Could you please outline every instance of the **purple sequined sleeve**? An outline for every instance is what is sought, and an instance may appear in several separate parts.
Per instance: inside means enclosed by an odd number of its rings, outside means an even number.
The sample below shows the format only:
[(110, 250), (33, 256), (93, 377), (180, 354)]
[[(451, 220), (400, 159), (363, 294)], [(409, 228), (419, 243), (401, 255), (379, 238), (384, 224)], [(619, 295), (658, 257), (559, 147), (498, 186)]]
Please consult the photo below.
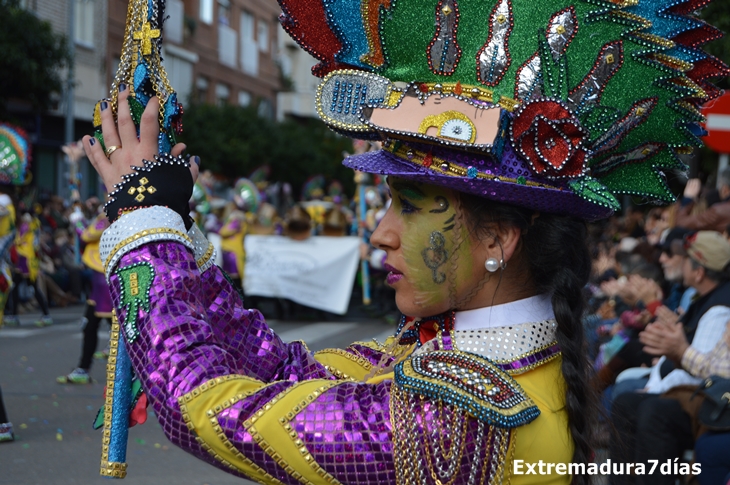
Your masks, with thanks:
[[(221, 271), (210, 265), (214, 255), (203, 235), (186, 233), (181, 217), (165, 207), (154, 206), (123, 215), (103, 233), (100, 246), (115, 309), (134, 369), (167, 436), (178, 446), (223, 470), (267, 484), (335, 484), (370, 485), (396, 482), (403, 485), (499, 483), (506, 468), (501, 466), (510, 452), (512, 429), (535, 418), (537, 410), (515, 382), (494, 364), (475, 355), (450, 350), (450, 337), (443, 336), (444, 350), (411, 355), (409, 346), (395, 353), (402, 358), (393, 373), (367, 378), (382, 355), (381, 347), (355, 343), (346, 350), (329, 349), (312, 354), (302, 342), (285, 343), (268, 327), (259, 311), (245, 309), (239, 295)], [(382, 358), (384, 366), (393, 362)]]
[[(217, 268), (211, 268), (201, 276), (191, 250), (179, 243), (167, 241), (147, 244), (127, 252), (110, 275), (111, 292), (120, 322), (127, 329), (134, 320), (136, 333), (125, 332), (132, 362), (166, 434), (176, 444), (210, 463), (233, 473), (272, 483), (300, 483), (297, 476), (328, 477), (348, 483), (385, 483), (394, 481), (389, 404), (390, 381), (372, 385), (338, 380), (300, 342), (285, 344), (269, 329), (259, 311), (244, 309), (239, 296)], [(127, 306), (130, 277), (138, 289), (148, 290), (139, 306)], [(144, 286), (140, 264), (151, 269), (152, 278), (148, 286)]]

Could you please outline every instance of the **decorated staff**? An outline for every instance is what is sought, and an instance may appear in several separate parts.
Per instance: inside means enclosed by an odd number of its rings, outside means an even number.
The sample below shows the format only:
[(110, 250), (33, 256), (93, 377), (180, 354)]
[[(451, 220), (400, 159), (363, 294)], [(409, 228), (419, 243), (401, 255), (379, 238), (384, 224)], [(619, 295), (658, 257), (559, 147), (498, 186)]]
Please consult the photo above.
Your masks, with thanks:
[[(96, 130), (94, 135), (109, 160), (122, 145), (119, 137), (105, 139), (101, 130), (105, 128), (100, 112), (111, 109), (116, 122), (119, 109), (129, 109), (134, 126), (125, 127), (139, 133), (143, 111), (154, 97), (159, 105), (158, 115), (160, 130), (158, 138), (158, 152), (170, 156), (176, 144), (176, 137), (181, 133), (183, 109), (168, 81), (161, 59), (162, 33), (164, 18), (164, 0), (130, 0), (120, 64), (111, 87), (110, 98), (99, 102), (95, 107), (93, 119)], [(115, 314), (112, 320), (110, 351), (107, 368), (107, 381), (103, 419), (103, 441), (101, 467), (101, 475), (117, 478), (126, 477), (126, 452), (129, 422), (134, 405), (140, 398), (139, 384), (133, 385), (134, 378), (130, 361), (120, 332), (132, 333), (128, 324), (122, 329)], [(120, 216), (129, 205), (144, 203), (155, 206), (156, 182), (142, 176), (135, 185), (128, 188), (119, 183), (110, 194), (105, 208), (111, 219)], [(145, 282), (136, 280), (138, 285), (131, 285), (126, 296), (130, 308), (137, 308), (144, 303), (138, 296), (140, 287), (144, 286)], [(129, 96), (122, 104), (119, 100), (119, 93), (130, 89)], [(138, 173), (146, 168), (136, 168)]]

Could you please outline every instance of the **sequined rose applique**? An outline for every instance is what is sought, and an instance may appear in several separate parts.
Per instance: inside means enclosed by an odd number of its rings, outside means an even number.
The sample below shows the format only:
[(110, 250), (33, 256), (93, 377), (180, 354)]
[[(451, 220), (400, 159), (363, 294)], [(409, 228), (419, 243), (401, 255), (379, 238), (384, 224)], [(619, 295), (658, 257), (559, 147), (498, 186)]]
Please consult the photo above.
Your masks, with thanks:
[(565, 105), (554, 99), (538, 98), (527, 102), (516, 111), (511, 128), (511, 139), (514, 147), (531, 166), (535, 173), (557, 178), (581, 176), (585, 169), (587, 152), (583, 145), (586, 134), (579, 122)]

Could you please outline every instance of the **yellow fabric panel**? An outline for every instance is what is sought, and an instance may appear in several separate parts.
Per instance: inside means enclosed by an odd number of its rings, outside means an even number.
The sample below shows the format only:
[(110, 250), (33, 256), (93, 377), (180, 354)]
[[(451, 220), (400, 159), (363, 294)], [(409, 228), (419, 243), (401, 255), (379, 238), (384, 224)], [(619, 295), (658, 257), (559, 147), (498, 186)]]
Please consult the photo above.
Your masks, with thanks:
[(99, 241), (106, 227), (102, 229), (97, 229), (96, 225), (99, 221), (99, 216), (81, 233), (81, 240), (87, 243), (95, 242)]
[(15, 229), (15, 222), (16, 218), (14, 206), (10, 205), (5, 207), (8, 211), (8, 214), (4, 216), (0, 217), (0, 237), (4, 236), (8, 234)]
[(242, 397), (250, 395), (262, 389), (266, 384), (246, 376), (232, 375), (214, 379), (203, 384), (178, 400), (185, 423), (198, 437), (203, 446), (216, 460), (233, 469), (245, 474), (260, 483), (280, 485), (282, 483), (236, 450), (234, 446), (225, 436), (217, 421), (217, 415), (224, 409), (228, 408)]
[(245, 256), (244, 239), (248, 231), (248, 225), (244, 220), (240, 220), (240, 228), (236, 232), (233, 222), (227, 223), (219, 232), (221, 238), (221, 250), (224, 252), (230, 252), (236, 254), (236, 264), (238, 272), (238, 276), (243, 282), (245, 267)]
[(100, 273), (104, 273), (104, 268), (103, 264), (101, 260), (99, 248), (99, 242), (95, 241), (87, 244), (84, 250), (82, 257), (82, 261), (86, 266), (95, 271)]
[(264, 412), (259, 411), (256, 415), (244, 423), (248, 431), (259, 445), (282, 467), (291, 475), (305, 485), (326, 483), (334, 485), (341, 483), (328, 473), (317, 463), (309, 452), (304, 442), (300, 440), (297, 433), (292, 428), (288, 422), (324, 392), (341, 383), (333, 380), (314, 379), (297, 383), (280, 394), (266, 406)]
[[(540, 416), (529, 424), (516, 429), (513, 460), (524, 460), (524, 463), (537, 463), (541, 460), (546, 463), (570, 463), (574, 452), (574, 444), (568, 426), (568, 418), (565, 406), (565, 383), (561, 369), (562, 358), (557, 358), (526, 373), (513, 376), (527, 394), (535, 401), (541, 412)], [(511, 485), (569, 485), (571, 481), (570, 475), (560, 475), (556, 473), (550, 475), (530, 474), (516, 475), (512, 473), (514, 469), (512, 463), (505, 470), (505, 478), (510, 477)], [(526, 471), (527, 467), (523, 466), (522, 470)]]

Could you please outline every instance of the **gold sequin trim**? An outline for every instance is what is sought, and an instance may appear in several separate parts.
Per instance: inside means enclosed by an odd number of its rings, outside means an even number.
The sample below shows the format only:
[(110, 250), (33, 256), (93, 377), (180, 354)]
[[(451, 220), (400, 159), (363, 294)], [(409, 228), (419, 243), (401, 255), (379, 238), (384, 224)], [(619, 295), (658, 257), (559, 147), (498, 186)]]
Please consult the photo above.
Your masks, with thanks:
[[(428, 153), (413, 149), (407, 145), (394, 142), (390, 142), (384, 149), (403, 159), (415, 164), (423, 166), (433, 172), (444, 175), (452, 176), (467, 177), (467, 168), (440, 158), (431, 155), (431, 165), (424, 165)], [(512, 183), (520, 183), (517, 179), (504, 176), (497, 176), (481, 172), (477, 172), (475, 179), (495, 180)], [(564, 190), (557, 187), (528, 180), (523, 180), (523, 185), (553, 189)]]
[[(319, 381), (323, 384), (317, 388), (292, 407), (293, 408), (278, 420), (304, 459), (316, 474), (321, 477), (324, 482), (334, 484), (340, 484), (337, 480), (317, 463), (290, 423), (295, 417), (322, 394), (341, 383), (337, 381)], [(255, 424), (272, 406), (290, 393), (293, 389), (297, 389), (301, 385), (311, 385), (314, 381), (306, 381), (289, 388), (279, 394), (260, 410), (244, 422), (244, 426), (255, 442), (291, 476), (295, 478), (305, 485), (316, 485), (298, 472), (258, 431)]]
[[(221, 404), (207, 410), (206, 415), (217, 437), (224, 445), (231, 454), (255, 472), (258, 476), (247, 476), (258, 481), (265, 479), (267, 483), (283, 485), (281, 482), (244, 455), (229, 441), (219, 423), (217, 417), (220, 413), (246, 397), (258, 392), (260, 388), (247, 392), (241, 392), (228, 398)], [(233, 471), (241, 473), (241, 469), (220, 455), (199, 436), (187, 406), (189, 402), (210, 390), (223, 383), (242, 379), (250, 380), (244, 376), (229, 375), (216, 378), (203, 384), (177, 399), (183, 420), (188, 428), (195, 436), (196, 440), (204, 450), (210, 454), (215, 460)]]
[(202, 268), (213, 256), (215, 250), (213, 244), (209, 244), (209, 245), (206, 251), (196, 262), (199, 268)]
[[(342, 349), (330, 348), (328, 349), (324, 349), (315, 353), (315, 357), (321, 354), (334, 354), (345, 358), (360, 366), (365, 370), (368, 371), (372, 369), (372, 363), (361, 355), (357, 355)], [(355, 379), (342, 372), (337, 369), (330, 368), (332, 366), (325, 365), (326, 368), (336, 376), (342, 375), (344, 379), (354, 380)]]
[(514, 111), (520, 104), (520, 102), (504, 96), (497, 95), (491, 90), (478, 86), (466, 85), (447, 83), (420, 83), (428, 88), (428, 93), (437, 92), (444, 94), (454, 94), (466, 98), (493, 103), (510, 112)]
[(120, 337), (120, 330), (119, 321), (116, 316), (116, 312), (113, 310), (112, 315), (111, 334), (109, 348), (109, 355), (107, 365), (103, 433), (100, 475), (115, 478), (125, 478), (127, 471), (127, 463), (109, 462), (109, 449), (111, 436), (112, 422), (112, 414), (117, 357), (118, 353), (118, 345)]
[(167, 234), (177, 236), (182, 238), (192, 246), (192, 241), (188, 235), (178, 230), (162, 227), (164, 228), (147, 229), (133, 235), (117, 243), (116, 245), (109, 254), (105, 263), (105, 271), (108, 271), (108, 262), (113, 261), (116, 254), (117, 253), (124, 249), (125, 246), (134, 242), (145, 236), (160, 234)]

